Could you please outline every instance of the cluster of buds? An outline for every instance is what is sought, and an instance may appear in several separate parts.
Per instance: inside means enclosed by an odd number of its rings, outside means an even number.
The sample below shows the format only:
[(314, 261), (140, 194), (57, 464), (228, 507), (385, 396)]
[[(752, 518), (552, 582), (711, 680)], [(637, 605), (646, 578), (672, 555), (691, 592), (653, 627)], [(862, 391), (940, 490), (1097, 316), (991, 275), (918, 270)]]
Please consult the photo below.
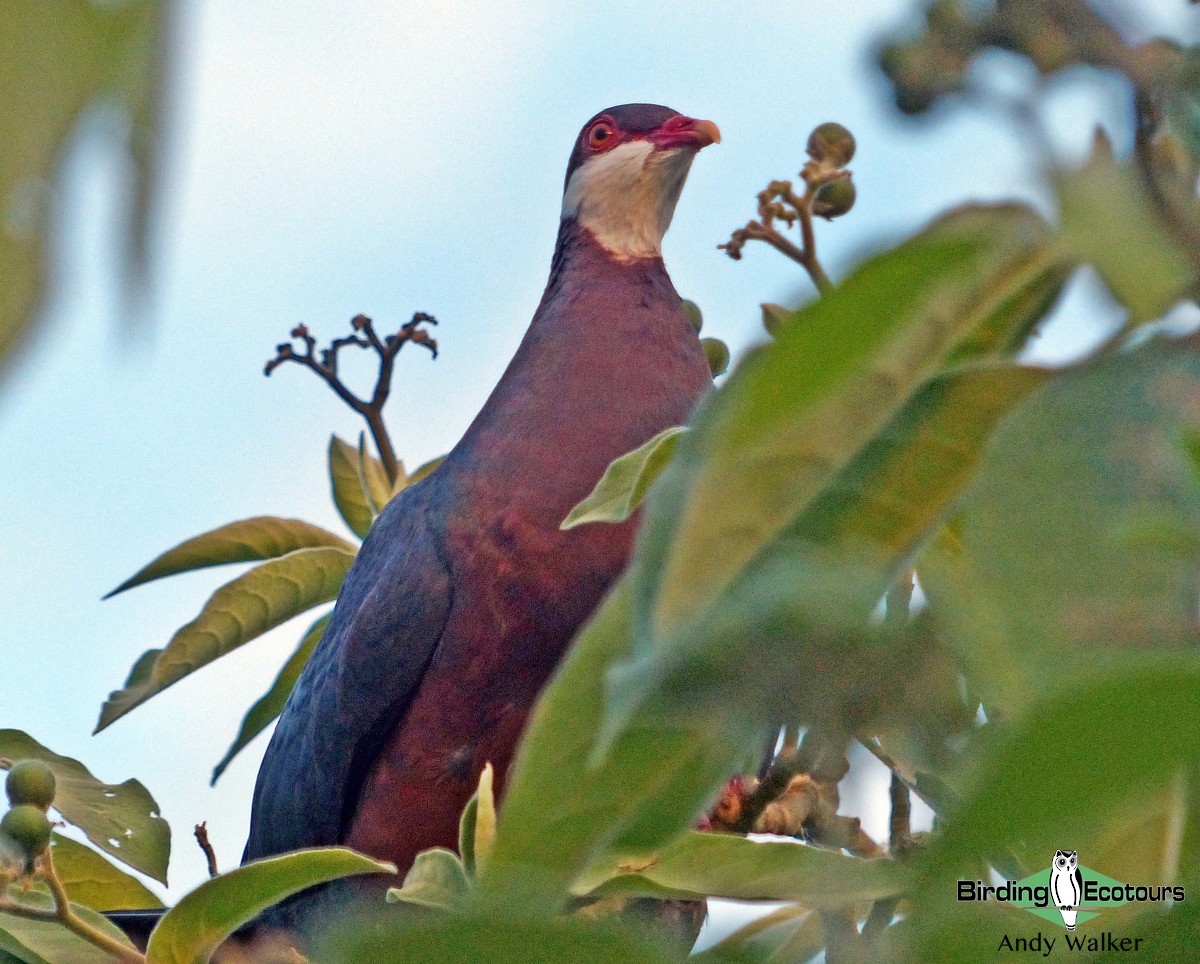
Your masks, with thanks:
[[(763, 240), (804, 267), (822, 293), (833, 287), (816, 257), (813, 217), (831, 220), (849, 213), (856, 200), (856, 189), (847, 166), (854, 157), (856, 146), (854, 136), (845, 126), (828, 121), (811, 131), (807, 145), (808, 160), (799, 173), (805, 185), (803, 193), (796, 192), (791, 181), (781, 180), (772, 181), (757, 195), (758, 217), (732, 233), (729, 241), (718, 246), (734, 260), (740, 260), (746, 241)], [(777, 221), (789, 228), (799, 223), (802, 242), (798, 246), (782, 234), (776, 226)]]
[(1025, 56), (1043, 76), (1077, 63), (1113, 69), (1126, 73), (1143, 92), (1158, 79), (1151, 44), (1138, 48), (1127, 46), (1116, 29), (1086, 0), (999, 0), (993, 5), (964, 4), (960, 0), (933, 0), (925, 11), (925, 29), (921, 34), (885, 44), (878, 52), (879, 65), (892, 83), (897, 107), (906, 114), (925, 114), (943, 97), (966, 90), (969, 69), (977, 55), (989, 47)]

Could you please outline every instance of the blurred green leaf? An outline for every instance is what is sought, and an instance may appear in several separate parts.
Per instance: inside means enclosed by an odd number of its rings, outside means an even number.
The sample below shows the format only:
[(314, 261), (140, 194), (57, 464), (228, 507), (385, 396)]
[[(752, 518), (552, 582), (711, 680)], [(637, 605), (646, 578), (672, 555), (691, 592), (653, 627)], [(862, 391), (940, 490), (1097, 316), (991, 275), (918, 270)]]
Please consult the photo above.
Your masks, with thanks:
[[(356, 468), (362, 490), (373, 518), (379, 514), (392, 496), (393, 488), (387, 477), (387, 473), (380, 460), (370, 455), (366, 449), (365, 433), (360, 433), (356, 455)], [(404, 477), (402, 465), (400, 467), (397, 482)]]
[(495, 842), (497, 816), (493, 786), (494, 771), (491, 763), (487, 763), (481, 773), (475, 798), (476, 802), (476, 809), (474, 821), (472, 853), (476, 873), (483, 873)]
[(55, 221), (59, 176), (71, 137), (86, 110), (101, 105), (127, 113), (130, 123), (124, 146), (133, 162), (127, 282), (132, 286), (143, 279), (149, 210), (162, 102), (158, 89), (164, 30), (163, 3), (146, 0), (103, 4), (74, 0), (10, 0), (0, 5), (0, 35), (5, 41), (0, 63), (0, 225), (0, 278), (0, 364), (26, 338), (46, 287), (48, 231)]
[[(1097, 653), (1088, 667), (1074, 666), (1066, 677), (1007, 724), (989, 728), (973, 751), (973, 786), (947, 819), (929, 859), (931, 868), (940, 869), (1006, 844), (1019, 842), (1025, 849), (1050, 854), (1067, 838), (1086, 836), (1126, 801), (1143, 800), (1171, 784), (1179, 770), (1200, 756), (1200, 722), (1195, 715), (1195, 694), (1200, 691), (1200, 659), (1193, 654), (1111, 653)], [(1071, 793), (1060, 792), (1065, 774), (1069, 774)]]
[[(959, 650), (971, 681), (991, 714), (1010, 710), (1060, 676), (1067, 653), (1083, 654), (1103, 645), (1184, 646), (1194, 643), (1196, 598), (1200, 595), (1200, 565), (1177, 550), (1200, 531), (1200, 487), (1182, 439), (1200, 420), (1195, 401), (1200, 377), (1200, 345), (1194, 339), (1160, 341), (1062, 373), (1031, 396), (998, 430), (951, 530), (917, 562), (923, 583), (949, 643)], [(1151, 524), (1154, 531), (1179, 533), (1177, 540), (1130, 538)]]
[(16, 937), (5, 930), (3, 920), (0, 918), (0, 964), (53, 964), (43, 957), (22, 944)]
[(315, 959), (346, 964), (399, 964), (403, 962), (449, 964), (557, 964), (579, 961), (591, 964), (677, 964), (680, 956), (677, 950), (669, 947), (661, 937), (647, 931), (619, 930), (593, 924), (575, 917), (525, 919), (517, 912), (488, 915), (399, 916), (374, 927), (351, 926), (331, 935), (317, 951)]
[(376, 514), (372, 509), (359, 468), (357, 449), (334, 434), (329, 441), (329, 468), (334, 502), (343, 519), (351, 530), (361, 538), (365, 537)]
[(389, 903), (407, 903), (440, 910), (453, 910), (470, 894), (471, 886), (462, 860), (450, 851), (442, 848), (434, 848), (419, 853), (404, 880), (402, 887), (389, 889), (386, 896)]
[[(926, 639), (907, 649), (887, 645), (866, 623), (877, 602), (920, 544), (935, 532), (970, 481), (995, 426), (1051, 374), (1048, 370), (1006, 365), (955, 370), (926, 382), (900, 411), (758, 555), (722, 594), (720, 604), (697, 624), (659, 640), (656, 646), (610, 674), (610, 704), (601, 739), (618, 733), (627, 715), (641, 709), (676, 725), (693, 727), (697, 740), (747, 727), (764, 729), (789, 721), (803, 725), (877, 726), (884, 711), (895, 717), (895, 702), (916, 697), (894, 683), (900, 679), (935, 679), (940, 650)], [(948, 727), (962, 726), (961, 707), (941, 721)], [(926, 692), (926, 713), (938, 704)], [(797, 688), (795, 679), (809, 679), (814, 685)], [(737, 671), (744, 664), (757, 667), (754, 674)]]
[(98, 848), (139, 871), (165, 884), (170, 847), (170, 827), (160, 816), (157, 803), (141, 783), (131, 779), (117, 786), (100, 782), (77, 760), (55, 754), (20, 730), (0, 729), (0, 756), (14, 762), (26, 759), (40, 760), (54, 772), (57, 784), (54, 807), (66, 821), (80, 828)]
[(461, 861), (468, 878), (472, 879), (476, 878), (476, 871), (474, 847), (476, 818), (478, 811), (478, 790), (469, 800), (460, 817), (458, 844), (458, 850)]
[(306, 888), (352, 875), (396, 872), (395, 867), (344, 848), (321, 848), (299, 851), (246, 864), (235, 870), (206, 881), (183, 897), (161, 920), (151, 936), (146, 954), (148, 964), (207, 964), (219, 945), (235, 931), (269, 907)]
[(424, 463), (414, 470), (412, 474), (408, 476), (406, 484), (410, 485), (414, 484), (434, 472), (442, 463), (445, 459), (445, 456), (439, 456)]
[(681, 426), (664, 430), (639, 447), (613, 461), (590, 494), (572, 509), (559, 528), (565, 530), (580, 525), (597, 522), (622, 522), (628, 519), (640, 505), (650, 487), (673, 457), (679, 436), (688, 430)]
[(1118, 301), (1130, 311), (1130, 321), (1136, 324), (1157, 318), (1181, 298), (1196, 279), (1196, 265), (1165, 223), (1132, 162), (1117, 162), (1107, 142), (1099, 138), (1088, 163), (1079, 170), (1059, 175), (1055, 180), (1060, 204), (1061, 239), (1079, 260), (1094, 264)]
[(96, 731), (100, 731), (142, 703), (202, 667), (300, 613), (335, 598), (355, 558), (354, 554), (335, 547), (302, 548), (260, 565), (217, 590), (197, 618), (176, 632), (164, 650), (150, 650), (138, 660), (123, 689), (113, 692), (103, 706)]
[[(0, 911), (0, 961), (5, 950), (18, 960), (30, 964), (112, 964), (113, 958), (109, 953), (82, 939), (55, 920), (48, 921), (25, 918)], [(72, 901), (71, 908), (81, 919), (110, 937), (129, 947), (133, 946), (120, 930), (95, 911)], [(22, 895), (20, 886), (13, 884), (6, 889), (9, 898), (24, 906), (44, 912), (54, 910), (54, 900), (47, 894), (31, 891)]]
[(737, 900), (795, 900), (816, 908), (835, 907), (897, 894), (905, 878), (903, 867), (888, 859), (866, 860), (797, 843), (757, 841), (729, 834), (688, 832), (658, 853), (610, 857), (592, 866), (572, 885), (573, 894), (598, 898), (614, 896), (648, 896), (674, 898), (720, 897)]
[(52, 845), (55, 869), (71, 900), (97, 911), (158, 909), (163, 906), (162, 901), (134, 877), (121, 870), (95, 851), (71, 839), (55, 833), (52, 839)]
[(214, 769), (209, 784), (214, 785), (237, 754), (280, 715), (293, 688), (309, 657), (322, 637), (331, 615), (327, 614), (318, 619), (307, 631), (298, 647), (283, 666), (269, 690), (253, 705), (244, 718), (238, 734), (230, 748)]
[(1046, 225), (1026, 208), (1001, 206), (963, 209), (944, 218), (913, 239), (865, 263), (831, 293), (801, 310), (775, 341), (746, 357), (721, 390), (711, 395), (647, 505), (639, 556), (633, 567), (639, 645), (698, 617), (762, 546), (804, 510), (827, 483), (885, 426), (914, 391), (961, 345), (979, 331), (1006, 332), (1010, 343), (1039, 319), (1016, 309), (1042, 311), (1045, 299), (1023, 300), (1020, 293), (1062, 272), (1062, 258), (1048, 246)]
[(802, 905), (790, 904), (744, 925), (706, 950), (690, 957), (689, 964), (713, 964), (735, 958), (783, 964), (808, 961), (824, 946), (824, 933), (819, 913)]
[(802, 543), (831, 549), (867, 551), (883, 560), (881, 578), (889, 579), (901, 562), (933, 531), (954, 506), (977, 469), (996, 426), (1055, 373), (1049, 369), (1003, 364), (960, 368), (928, 380), (880, 432), (844, 467), (763, 553), (764, 560), (775, 550)]
[(247, 519), (232, 523), (190, 539), (161, 555), (105, 596), (106, 599), (133, 587), (175, 574), (218, 565), (263, 560), (279, 557), (300, 548), (327, 546), (355, 553), (356, 546), (322, 528), (303, 521), (266, 516)]

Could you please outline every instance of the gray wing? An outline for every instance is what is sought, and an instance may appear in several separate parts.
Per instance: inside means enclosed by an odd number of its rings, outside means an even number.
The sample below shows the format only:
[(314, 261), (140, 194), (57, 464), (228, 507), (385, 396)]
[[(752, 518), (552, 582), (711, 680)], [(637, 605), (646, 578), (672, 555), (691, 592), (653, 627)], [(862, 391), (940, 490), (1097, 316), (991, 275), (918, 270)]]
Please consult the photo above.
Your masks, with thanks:
[(327, 631), (308, 661), (280, 717), (258, 775), (244, 862), (297, 848), (338, 844), (351, 817), (368, 768), (397, 719), (403, 716), (423, 676), (447, 621), (452, 592), (440, 522), (446, 507), (436, 497), (442, 490), (436, 473), (394, 498), (372, 527), (342, 587)]

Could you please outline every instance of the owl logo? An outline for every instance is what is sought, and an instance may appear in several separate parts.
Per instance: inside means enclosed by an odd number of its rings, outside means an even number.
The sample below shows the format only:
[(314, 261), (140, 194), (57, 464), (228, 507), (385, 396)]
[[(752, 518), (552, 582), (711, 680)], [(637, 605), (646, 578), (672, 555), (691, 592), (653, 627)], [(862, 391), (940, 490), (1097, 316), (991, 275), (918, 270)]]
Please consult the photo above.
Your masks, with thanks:
[(1077, 914), (1082, 895), (1082, 879), (1076, 851), (1059, 851), (1054, 854), (1050, 877), (1050, 891), (1055, 905), (1062, 915), (1064, 923), (1068, 931), (1074, 931), (1076, 927)]

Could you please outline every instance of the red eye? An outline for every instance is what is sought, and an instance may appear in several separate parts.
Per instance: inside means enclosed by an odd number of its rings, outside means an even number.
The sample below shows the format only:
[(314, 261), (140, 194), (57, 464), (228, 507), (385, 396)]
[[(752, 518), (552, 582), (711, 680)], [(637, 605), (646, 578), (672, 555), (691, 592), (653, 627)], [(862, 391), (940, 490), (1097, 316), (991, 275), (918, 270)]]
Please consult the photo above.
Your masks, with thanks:
[(592, 127), (588, 134), (588, 143), (591, 148), (596, 149), (601, 149), (609, 145), (612, 141), (614, 133), (613, 128), (607, 123), (603, 122), (599, 122)]

